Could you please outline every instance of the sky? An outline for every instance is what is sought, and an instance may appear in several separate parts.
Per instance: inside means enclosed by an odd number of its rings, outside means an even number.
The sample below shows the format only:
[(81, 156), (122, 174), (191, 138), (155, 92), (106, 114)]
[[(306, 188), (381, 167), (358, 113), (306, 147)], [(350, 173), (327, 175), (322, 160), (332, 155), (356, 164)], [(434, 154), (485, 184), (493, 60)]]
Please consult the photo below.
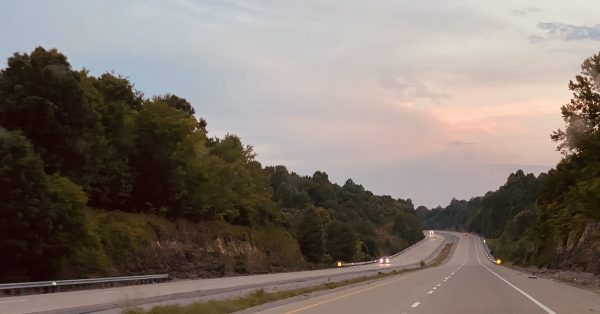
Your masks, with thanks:
[(207, 119), (210, 135), (238, 134), (246, 144), (253, 145), (263, 165), (285, 164), (289, 170), (307, 176), (319, 169), (328, 173), (331, 180), (343, 184), (348, 177), (376, 193), (412, 199), (415, 205), (446, 206), (452, 198), (467, 199), (496, 189), (517, 169), (538, 174), (553, 167), (561, 157), (548, 134), (563, 125), (559, 108), (571, 99), (567, 84), (579, 71), (582, 60), (600, 51), (600, 2), (591, 0), (499, 1), (476, 0), (366, 1), (281, 0), (67, 1), (5, 1), (0, 2), (0, 67), (6, 67), (6, 58), (17, 52), (30, 52), (37, 46), (60, 49), (76, 69), (85, 68), (95, 75), (110, 71), (126, 76), (147, 96), (172, 93), (190, 100), (199, 116)]

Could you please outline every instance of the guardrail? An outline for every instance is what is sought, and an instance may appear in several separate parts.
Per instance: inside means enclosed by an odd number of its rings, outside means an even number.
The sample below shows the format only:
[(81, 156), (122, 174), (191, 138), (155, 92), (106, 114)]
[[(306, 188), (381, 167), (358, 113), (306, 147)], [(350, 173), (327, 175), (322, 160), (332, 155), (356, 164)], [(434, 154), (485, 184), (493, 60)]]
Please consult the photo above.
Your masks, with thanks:
[[(341, 266), (340, 264), (339, 267), (347, 267), (364, 265), (378, 263), (379, 259), (374, 260), (362, 262), (351, 262), (347, 263), (341, 262)], [(427, 237), (425, 234), (425, 237), (417, 242), (416, 242), (410, 246), (399, 252), (389, 256), (389, 258), (394, 258), (404, 253), (416, 245), (420, 243), (425, 240)]]
[(484, 248), (485, 253), (488, 259), (495, 264), (496, 262), (496, 260), (489, 249), (489, 248), (486, 243), (484, 238), (480, 235), (479, 236), (479, 237), (482, 242), (482, 244)]
[(126, 285), (144, 284), (164, 282), (170, 279), (168, 274), (158, 274), (154, 275), (133, 276), (119, 277), (111, 277), (84, 279), (31, 282), (11, 283), (0, 284), (0, 290), (2, 294), (10, 296), (13, 295), (20, 295), (36, 293), (43, 293), (67, 291), (83, 289), (94, 287), (102, 288)]

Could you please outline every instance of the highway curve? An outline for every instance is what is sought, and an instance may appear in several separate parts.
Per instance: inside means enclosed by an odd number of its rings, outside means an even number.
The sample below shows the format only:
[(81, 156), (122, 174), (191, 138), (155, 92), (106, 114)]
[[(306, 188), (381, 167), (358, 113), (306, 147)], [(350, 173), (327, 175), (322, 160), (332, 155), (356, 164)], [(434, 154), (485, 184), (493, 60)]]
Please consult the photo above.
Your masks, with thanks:
[(475, 236), (452, 233), (460, 238), (459, 242), (453, 255), (448, 262), (440, 266), (396, 276), (369, 284), (360, 285), (296, 302), (291, 303), (266, 310), (261, 313), (406, 313), (454, 313), (458, 314), (473, 313), (524, 313), (528, 314), (545, 313), (600, 313), (600, 295), (592, 292), (549, 280), (535, 277), (527, 274), (494, 264), (486, 258), (482, 242)]
[[(197, 296), (199, 291), (202, 294), (210, 294), (215, 291), (223, 291), (241, 289), (251, 287), (258, 287), (271, 284), (299, 281), (306, 281), (329, 276), (342, 279), (346, 276), (357, 276), (362, 273), (374, 273), (382, 269), (382, 265), (371, 264), (358, 266), (318, 270), (230, 277), (193, 280), (183, 280), (157, 284), (130, 286), (113, 288), (21, 296), (0, 298), (0, 313), (27, 313), (38, 312), (61, 313), (76, 313), (83, 312), (90, 313), (133, 304), (164, 302), (176, 303), (181, 299), (188, 299), (192, 296)], [(433, 257), (447, 238), (442, 235), (434, 234), (421, 241), (402, 254), (392, 259), (388, 268), (416, 265), (422, 260)]]

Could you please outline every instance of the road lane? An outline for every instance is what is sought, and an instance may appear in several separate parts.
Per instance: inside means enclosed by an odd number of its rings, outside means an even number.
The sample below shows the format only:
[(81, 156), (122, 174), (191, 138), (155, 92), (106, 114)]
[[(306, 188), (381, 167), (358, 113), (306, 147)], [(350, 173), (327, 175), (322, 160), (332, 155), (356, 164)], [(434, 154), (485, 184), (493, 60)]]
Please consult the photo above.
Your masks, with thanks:
[(478, 245), (478, 250), (481, 261), (488, 269), (520, 289), (556, 313), (600, 313), (600, 294), (589, 291), (551, 280), (542, 278), (505, 267), (496, 265), (487, 260), (482, 257), (483, 247)]
[(497, 278), (480, 264), (478, 256), (485, 256), (477, 245), (480, 240), (473, 236), (462, 236), (461, 245), (466, 246), (467, 258), (461, 269), (456, 271), (455, 275), (445, 283), (443, 287), (430, 298), (424, 301), (422, 305), (418, 310), (410, 313), (519, 313), (544, 314), (545, 312), (510, 286)]
[(448, 262), (440, 266), (397, 276), (366, 285), (361, 285), (320, 296), (280, 306), (263, 311), (261, 313), (453, 313), (525, 313), (529, 314), (560, 313), (589, 313), (600, 312), (600, 295), (595, 293), (548, 280), (532, 279), (517, 271), (493, 264), (486, 259), (481, 241), (473, 236), (465, 236), (453, 233), (461, 237), (453, 255)]
[[(25, 296), (28, 302), (18, 302), (24, 297), (8, 297), (0, 298), (0, 313), (26, 313), (82, 307), (113, 303), (125, 302), (132, 300), (166, 297), (177, 295), (191, 294), (198, 291), (205, 292), (228, 289), (234, 289), (241, 287), (297, 280), (306, 280), (326, 276), (335, 276), (341, 274), (376, 270), (383, 267), (377, 264), (372, 264), (343, 268), (336, 268), (320, 270), (232, 277), (192, 280), (185, 280), (149, 285), (130, 286), (97, 290), (89, 290)], [(437, 234), (427, 238), (400, 255), (392, 259), (389, 267), (414, 264), (428, 257), (439, 248), (446, 237)]]

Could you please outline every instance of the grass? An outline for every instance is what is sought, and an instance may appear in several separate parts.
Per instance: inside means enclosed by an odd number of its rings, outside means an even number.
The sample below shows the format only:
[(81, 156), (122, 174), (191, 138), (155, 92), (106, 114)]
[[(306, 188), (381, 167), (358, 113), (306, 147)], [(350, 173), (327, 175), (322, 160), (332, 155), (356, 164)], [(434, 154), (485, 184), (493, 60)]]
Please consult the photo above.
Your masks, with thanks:
[(438, 255), (428, 266), (432, 267), (436, 267), (440, 265), (449, 256), (451, 252), (453, 247), (453, 243), (447, 243), (442, 250)]
[[(256, 291), (246, 296), (240, 298), (225, 300), (202, 301), (183, 306), (179, 305), (173, 305), (157, 306), (147, 311), (140, 308), (133, 308), (124, 310), (122, 314), (194, 314), (198, 313), (215, 314), (219, 314), (232, 313), (267, 303), (320, 291), (329, 290), (348, 285), (374, 280), (407, 272), (412, 270), (395, 271), (388, 273), (379, 273), (373, 276), (367, 276), (336, 282), (330, 282), (323, 284), (310, 287), (281, 291), (271, 292), (266, 292), (262, 289)], [(442, 250), (434, 260), (428, 265), (421, 264), (421, 268), (426, 267), (435, 267), (440, 265), (450, 254), (452, 250), (453, 244), (446, 244)]]
[(402, 273), (405, 271), (395, 271), (390, 273), (379, 273), (373, 276), (368, 276), (357, 278), (336, 282), (330, 282), (315, 286), (290, 290), (271, 292), (266, 292), (262, 289), (256, 291), (246, 296), (237, 299), (210, 301), (201, 301), (185, 306), (175, 305), (157, 306), (147, 311), (140, 308), (134, 308), (123, 311), (123, 314), (193, 314), (197, 313), (218, 314), (232, 313), (238, 311), (267, 303), (300, 295), (303, 295), (315, 292), (334, 289), (339, 287), (382, 278)]

